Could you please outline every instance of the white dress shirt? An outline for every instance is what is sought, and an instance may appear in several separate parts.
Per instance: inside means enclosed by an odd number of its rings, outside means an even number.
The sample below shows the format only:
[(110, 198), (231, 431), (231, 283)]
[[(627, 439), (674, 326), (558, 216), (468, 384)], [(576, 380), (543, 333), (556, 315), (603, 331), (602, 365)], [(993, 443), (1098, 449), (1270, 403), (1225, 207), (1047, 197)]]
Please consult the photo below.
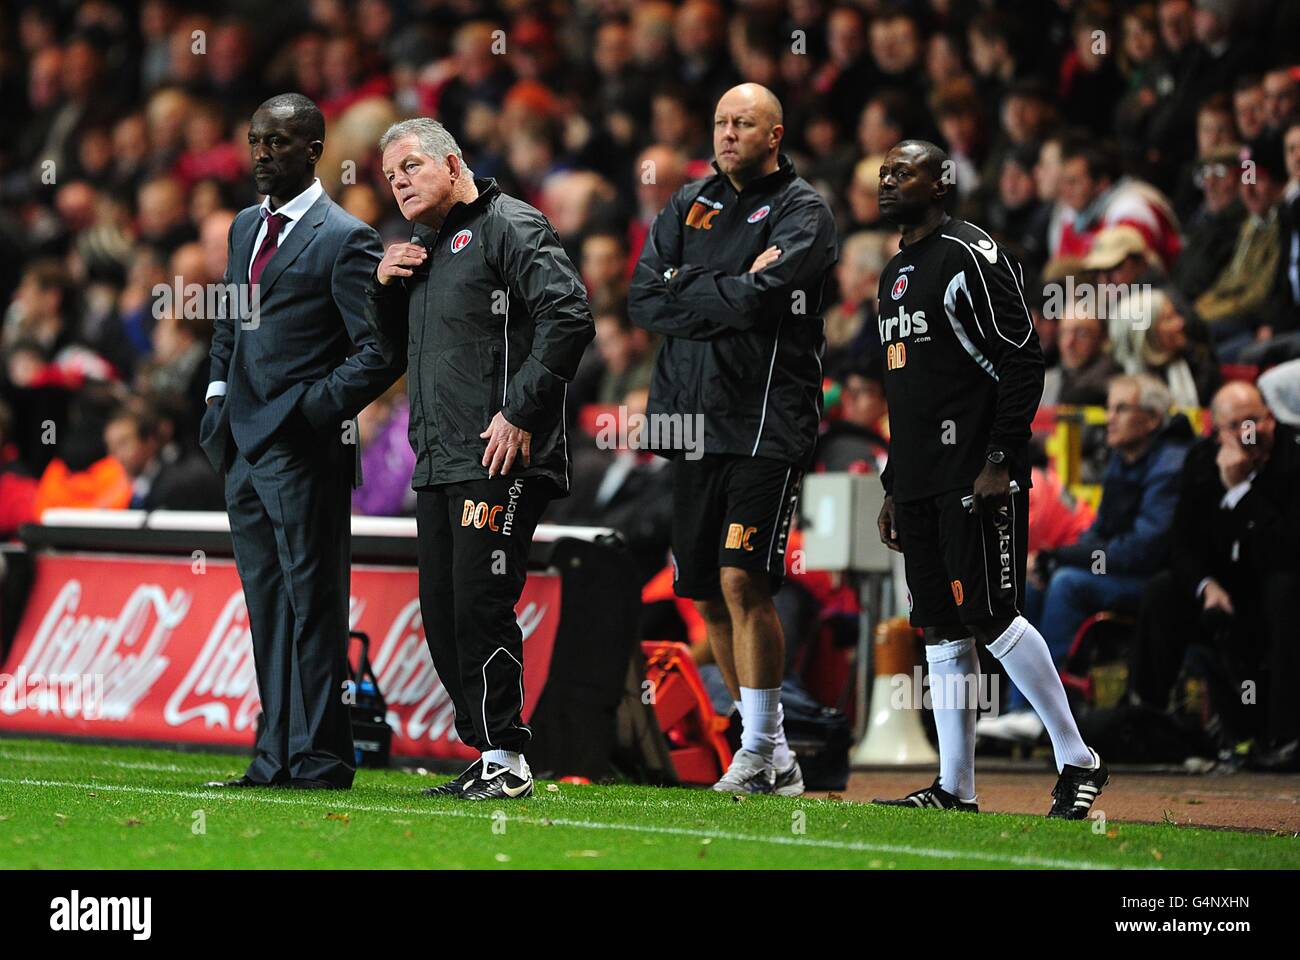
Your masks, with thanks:
[[(247, 279), (251, 282), (251, 273), (252, 265), (267, 233), (267, 221), (274, 212), (284, 215), (287, 219), (281, 226), (276, 247), (283, 244), (298, 221), (317, 201), (323, 193), (323, 188), (318, 177), (310, 186), (285, 204), (278, 210), (271, 209), (269, 196), (264, 197), (258, 211), (261, 222), (252, 247), (252, 251), (246, 272)], [(209, 385), (204, 400), (227, 395), (227, 381), (213, 381)]]

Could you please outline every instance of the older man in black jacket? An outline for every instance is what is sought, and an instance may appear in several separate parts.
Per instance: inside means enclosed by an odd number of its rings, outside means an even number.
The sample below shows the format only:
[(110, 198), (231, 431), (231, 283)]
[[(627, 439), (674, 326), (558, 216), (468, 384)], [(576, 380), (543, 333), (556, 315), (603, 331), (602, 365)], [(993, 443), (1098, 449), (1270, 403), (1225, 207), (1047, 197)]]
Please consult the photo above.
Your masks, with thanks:
[(1295, 703), (1295, 688), (1300, 679), (1300, 650), (1295, 627), (1295, 600), (1300, 590), (1300, 432), (1277, 422), (1255, 385), (1235, 381), (1219, 389), (1212, 402), (1216, 433), (1193, 447), (1185, 460), (1173, 528), (1172, 568), (1153, 579), (1146, 592), (1132, 658), (1130, 689), (1137, 699), (1153, 707), (1164, 708), (1190, 642), (1209, 646), (1216, 676), (1214, 705), (1234, 736), (1257, 735), (1255, 759), (1261, 767), (1276, 769), (1299, 768), (1300, 712)]
[(566, 390), (594, 330), (583, 283), (549, 221), (536, 209), (501, 192), (493, 180), (475, 179), (453, 137), (437, 121), (421, 118), (395, 123), (382, 137), (383, 170), (404, 217), (415, 223), (412, 241), (390, 246), (370, 283), (371, 319), (387, 358), (407, 357), (410, 404), (410, 441), (417, 457), (413, 480), (417, 498), (421, 608), (427, 640), (437, 673), (455, 706), (457, 735), (483, 755), (457, 778), (426, 793), (474, 800), (523, 798), (532, 793), (533, 781), (522, 752), (532, 735), (523, 720), (523, 641), (513, 610), (523, 589), (532, 534), (548, 500), (569, 493), (569, 466), (564, 413)]

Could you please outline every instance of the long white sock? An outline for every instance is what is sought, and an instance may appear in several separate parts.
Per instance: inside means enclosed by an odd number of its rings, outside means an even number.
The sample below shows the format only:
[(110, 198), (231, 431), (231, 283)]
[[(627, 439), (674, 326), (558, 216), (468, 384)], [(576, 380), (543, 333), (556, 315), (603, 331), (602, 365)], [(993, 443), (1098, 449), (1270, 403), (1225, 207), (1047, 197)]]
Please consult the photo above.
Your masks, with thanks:
[(777, 724), (776, 741), (773, 756), (774, 767), (778, 771), (786, 771), (794, 761), (794, 755), (789, 746), (784, 729), (784, 713), (783, 704), (777, 703)]
[(1025, 696), (1046, 728), (1052, 742), (1058, 773), (1066, 763), (1088, 769), (1094, 765), (1092, 755), (1083, 741), (1069, 707), (1067, 696), (1045, 639), (1023, 616), (1017, 616), (1001, 636), (988, 645), (988, 651), (1001, 662), (1009, 678)]
[(498, 766), (506, 766), (517, 776), (523, 776), (523, 754), (504, 750), (494, 749), (483, 752), (482, 756), (485, 761)]
[[(778, 703), (777, 707), (778, 717), (778, 725), (775, 748), (773, 754), (773, 765), (777, 771), (785, 771), (789, 769), (794, 761), (794, 755), (789, 747), (784, 728), (784, 715), (783, 704)], [(733, 701), (736, 712), (742, 719), (742, 730), (744, 721), (743, 705), (741, 701)]]
[(979, 669), (973, 639), (968, 637), (925, 646), (926, 658), (929, 666), (931, 703), (939, 741), (940, 771), (939, 781), (942, 789), (967, 802), (973, 802), (976, 796), (974, 769), (975, 743), (975, 726), (977, 717)]
[(742, 687), (740, 688), (742, 707), (742, 748), (758, 754), (769, 763), (773, 762), (780, 720), (780, 688), (763, 689)]

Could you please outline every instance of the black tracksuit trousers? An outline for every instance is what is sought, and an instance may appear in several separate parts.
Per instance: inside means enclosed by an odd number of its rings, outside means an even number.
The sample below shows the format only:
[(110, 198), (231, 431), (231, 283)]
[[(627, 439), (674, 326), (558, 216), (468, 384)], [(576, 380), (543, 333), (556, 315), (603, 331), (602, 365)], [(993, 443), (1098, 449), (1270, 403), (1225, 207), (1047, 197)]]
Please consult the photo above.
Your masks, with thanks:
[(548, 479), (539, 477), (503, 476), (442, 485), (416, 491), (420, 601), (425, 634), (436, 672), (454, 702), (457, 734), (463, 743), (480, 751), (495, 749), (523, 752), (532, 734), (524, 723), (523, 640), (514, 612), (525, 582), (531, 542), (538, 520), (555, 489)]

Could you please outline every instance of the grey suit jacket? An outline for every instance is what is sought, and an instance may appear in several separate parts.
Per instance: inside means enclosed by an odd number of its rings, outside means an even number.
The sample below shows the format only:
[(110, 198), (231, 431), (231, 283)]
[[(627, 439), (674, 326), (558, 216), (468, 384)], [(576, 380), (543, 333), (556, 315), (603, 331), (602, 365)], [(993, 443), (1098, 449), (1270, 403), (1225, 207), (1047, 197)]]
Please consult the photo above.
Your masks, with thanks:
[[(217, 471), (227, 471), (234, 452), (230, 441), (250, 463), (255, 463), (285, 431), (314, 432), (321, 440), (345, 437), (345, 423), (392, 384), (401, 371), (386, 361), (365, 319), (367, 285), (383, 253), (377, 231), (343, 210), (324, 193), (299, 221), (265, 267), (255, 291), (248, 282), (248, 269), (260, 223), (257, 205), (239, 212), (229, 230), (225, 308), (214, 322), (209, 381), (227, 381), (227, 396), (207, 409), (200, 426), (200, 444)], [(355, 465), (354, 485), (360, 485), (359, 441), (350, 429)]]

